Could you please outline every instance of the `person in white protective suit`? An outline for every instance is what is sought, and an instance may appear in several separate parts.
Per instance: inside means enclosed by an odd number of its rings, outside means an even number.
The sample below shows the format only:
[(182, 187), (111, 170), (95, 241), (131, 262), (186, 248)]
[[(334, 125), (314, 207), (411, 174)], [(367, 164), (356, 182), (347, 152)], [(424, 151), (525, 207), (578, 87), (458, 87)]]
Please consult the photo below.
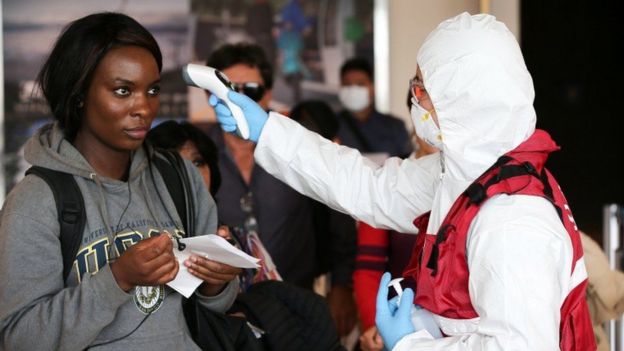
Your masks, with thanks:
[[(503, 23), (488, 15), (471, 15), (463, 13), (440, 24), (426, 39), (417, 56), (416, 76), (409, 83), (414, 95), (411, 113), (417, 135), (442, 151), (417, 159), (390, 158), (380, 168), (366, 160), (355, 150), (334, 144), (276, 113), (267, 114), (248, 98), (230, 91), (229, 98), (242, 108), (251, 132), (250, 139), (256, 141), (255, 159), (266, 170), (302, 193), (374, 226), (409, 233), (416, 233), (415, 218), (430, 211), (426, 235), (435, 237), (454, 203), (465, 198), (466, 189), (505, 155), (528, 154), (546, 154), (558, 148), (544, 131), (535, 131), (534, 88), (516, 40)], [(458, 252), (464, 254), (466, 278), (465, 294), (471, 313), (454, 315), (440, 311), (431, 311), (444, 336), (435, 340), (427, 330), (414, 330), (409, 314), (414, 292), (406, 288), (398, 308), (386, 301), (388, 276), (383, 278), (377, 305), (377, 325), (387, 347), (393, 350), (551, 350), (560, 349), (586, 350), (596, 348), (584, 296), (586, 274), (579, 238), (569, 208), (549, 173), (542, 170), (542, 180), (554, 186), (554, 196), (536, 196), (525, 189), (512, 195), (500, 194), (488, 198), (466, 228), (465, 243)], [(213, 96), (210, 101), (224, 130), (234, 132), (237, 125), (226, 105)], [(540, 181), (538, 173), (517, 178), (529, 182)], [(417, 286), (416, 302), (427, 300), (427, 295)], [(544, 194), (548, 184), (539, 183), (537, 193)], [(448, 289), (443, 285), (436, 285), (432, 291)]]

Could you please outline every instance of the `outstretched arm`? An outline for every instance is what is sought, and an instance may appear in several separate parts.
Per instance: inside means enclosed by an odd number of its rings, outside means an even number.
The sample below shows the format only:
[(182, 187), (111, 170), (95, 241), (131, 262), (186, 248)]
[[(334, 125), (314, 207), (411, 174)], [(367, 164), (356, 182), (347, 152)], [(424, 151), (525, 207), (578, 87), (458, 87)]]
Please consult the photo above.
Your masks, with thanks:
[[(242, 109), (250, 131), (250, 140), (258, 142), (255, 152), (255, 160), (268, 172), (303, 194), (326, 204), (330, 207), (377, 227), (394, 229), (401, 232), (413, 233), (417, 230), (412, 223), (413, 219), (430, 209), (437, 180), (440, 171), (438, 154), (416, 160), (408, 159), (391, 158), (381, 167), (367, 160), (357, 150), (335, 144), (306, 129), (296, 122), (276, 113), (267, 114), (262, 108), (246, 96), (230, 91), (228, 97)], [(236, 130), (236, 121), (225, 104), (212, 95), (210, 102), (215, 108), (218, 120), (225, 131), (232, 132)]]
[(436, 180), (439, 173), (439, 154), (417, 160), (393, 158), (388, 159), (381, 168), (361, 155), (357, 150), (335, 144), (308, 130), (290, 119), (272, 112), (260, 136), (255, 152), (256, 161), (267, 171), (300, 192), (326, 204), (330, 207), (350, 215), (357, 219), (380, 228), (388, 228), (407, 233), (415, 233), (416, 229), (412, 222), (417, 216), (429, 210), (432, 202)]

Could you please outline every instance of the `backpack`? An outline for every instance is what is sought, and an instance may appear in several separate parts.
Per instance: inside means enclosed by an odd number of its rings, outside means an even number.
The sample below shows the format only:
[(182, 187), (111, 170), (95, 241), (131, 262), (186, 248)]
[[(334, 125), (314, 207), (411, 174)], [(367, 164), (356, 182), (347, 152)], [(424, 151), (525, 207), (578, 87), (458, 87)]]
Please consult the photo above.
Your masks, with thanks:
[[(55, 199), (60, 227), (60, 238), (63, 261), (63, 281), (67, 279), (79, 248), (86, 222), (86, 215), (83, 196), (72, 174), (37, 166), (32, 166), (26, 171), (26, 175), (33, 174), (44, 180), (52, 190)], [(164, 156), (166, 160), (159, 157), (153, 157), (152, 161), (160, 173), (167, 187), (188, 236), (194, 235), (194, 216), (186, 215), (193, 207), (189, 177), (181, 157), (176, 153), (158, 149), (157, 153)]]
[[(63, 261), (63, 280), (66, 281), (78, 251), (86, 222), (86, 215), (83, 196), (72, 174), (37, 166), (32, 166), (26, 171), (26, 175), (31, 174), (38, 176), (46, 182), (51, 189), (55, 199), (60, 227), (60, 238)], [(190, 179), (183, 160), (177, 152), (171, 152), (159, 149), (155, 152), (165, 158), (152, 156), (151, 160), (161, 175), (173, 200), (176, 209), (188, 236), (192, 236), (195, 231), (195, 225), (193, 213), (194, 206), (191, 194)], [(183, 301), (183, 311), (190, 332), (195, 341), (198, 329), (197, 306), (194, 295)]]

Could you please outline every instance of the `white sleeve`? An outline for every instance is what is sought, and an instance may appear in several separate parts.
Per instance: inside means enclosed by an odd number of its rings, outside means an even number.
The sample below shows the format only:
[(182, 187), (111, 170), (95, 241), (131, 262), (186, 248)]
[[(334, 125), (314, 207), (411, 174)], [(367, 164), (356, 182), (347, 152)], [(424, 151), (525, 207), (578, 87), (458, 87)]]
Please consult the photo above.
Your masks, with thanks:
[(469, 292), (473, 306), (480, 317), (475, 333), (463, 333), (459, 330), (452, 330), (453, 325), (449, 324), (444, 332), (455, 335), (436, 340), (426, 339), (416, 333), (406, 336), (399, 341), (393, 350), (456, 350), (559, 350), (560, 307), (573, 283), (570, 278), (572, 247), (569, 237), (551, 204), (541, 197), (516, 195), (512, 196), (500, 195), (487, 202), (471, 225), (467, 247), (469, 272)]
[(433, 196), (436, 177), (439, 173), (439, 154), (416, 160), (410, 159), (389, 158), (381, 168), (362, 156), (357, 150), (335, 144), (306, 129), (293, 120), (272, 112), (264, 127), (255, 151), (255, 159), (265, 170), (301, 193), (324, 203), (332, 208), (350, 215), (375, 227), (392, 229), (413, 234), (416, 230), (412, 222), (418, 215), (430, 210)]

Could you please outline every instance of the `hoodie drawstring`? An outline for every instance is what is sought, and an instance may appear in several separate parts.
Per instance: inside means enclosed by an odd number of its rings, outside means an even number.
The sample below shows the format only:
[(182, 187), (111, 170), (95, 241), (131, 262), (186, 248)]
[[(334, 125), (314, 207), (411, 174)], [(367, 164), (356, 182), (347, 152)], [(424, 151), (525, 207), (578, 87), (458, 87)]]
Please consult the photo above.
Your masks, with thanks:
[[(155, 211), (154, 210), (153, 205), (155, 202), (153, 198), (150, 194), (151, 193), (148, 188), (147, 182), (144, 177), (146, 175), (142, 175), (139, 180), (143, 195), (144, 193), (145, 195), (146, 205), (149, 213), (156, 226), (160, 227), (160, 223), (156, 221)], [(154, 184), (154, 188), (156, 189), (157, 188), (156, 184)]]
[[(107, 234), (109, 241), (109, 248), (107, 251), (109, 261), (114, 260), (109, 249), (115, 245), (115, 239), (113, 230), (117, 229), (111, 227), (107, 210), (107, 206), (106, 197), (103, 190), (103, 186), (101, 181), (96, 173), (93, 172), (89, 174), (90, 179), (96, 183), (98, 190), (98, 196), (97, 207), (100, 213), (100, 215), (107, 229)], [(115, 247), (114, 254), (114, 258), (118, 258), (118, 253)], [(120, 220), (125, 212), (125, 208), (121, 215)], [(128, 206), (131, 201), (131, 195), (129, 199)]]

